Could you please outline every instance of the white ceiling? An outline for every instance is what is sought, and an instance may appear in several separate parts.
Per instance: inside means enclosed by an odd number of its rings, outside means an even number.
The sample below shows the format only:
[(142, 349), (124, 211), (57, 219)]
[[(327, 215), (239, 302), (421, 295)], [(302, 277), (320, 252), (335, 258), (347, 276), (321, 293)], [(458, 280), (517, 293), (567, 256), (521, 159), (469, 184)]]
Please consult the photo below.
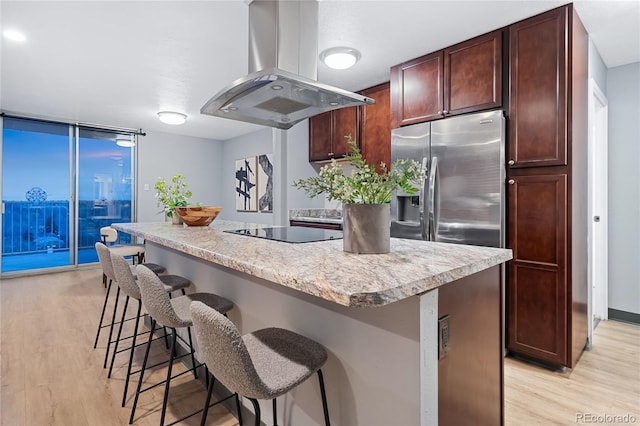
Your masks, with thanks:
[[(217, 92), (248, 72), (248, 6), (244, 0), (174, 1), (2, 1), (0, 5), (1, 30), (16, 29), (26, 34), (27, 41), (20, 43), (0, 38), (0, 107), (2, 111), (69, 121), (95, 123), (224, 140), (259, 129), (258, 126), (199, 114), (200, 107)], [(353, 91), (359, 90), (388, 80), (391, 66), (498, 28), (566, 3), (554, 0), (470, 1), (380, 1), (322, 0), (319, 4), (319, 52), (328, 47), (343, 45), (360, 49), (363, 58), (350, 70), (334, 71), (319, 63), (318, 80)], [(640, 61), (640, 1), (594, 1), (579, 0), (574, 5), (608, 68)], [(155, 113), (161, 110), (174, 110), (188, 114), (187, 124), (172, 127), (159, 122)]]

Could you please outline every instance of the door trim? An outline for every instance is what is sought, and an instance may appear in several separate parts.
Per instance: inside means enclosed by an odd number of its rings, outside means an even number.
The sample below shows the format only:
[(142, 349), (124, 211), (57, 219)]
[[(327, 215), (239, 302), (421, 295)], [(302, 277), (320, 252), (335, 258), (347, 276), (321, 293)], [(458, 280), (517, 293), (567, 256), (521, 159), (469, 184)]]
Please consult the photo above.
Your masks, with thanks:
[[(588, 187), (589, 206), (588, 261), (589, 265), (588, 278), (589, 301), (588, 312), (588, 335), (589, 347), (592, 344), (594, 317), (604, 320), (608, 319), (608, 189), (608, 100), (593, 78), (589, 78), (588, 115), (588, 135), (589, 178)], [(600, 222), (595, 222), (595, 216), (599, 216)], [(602, 277), (598, 281), (597, 277)]]

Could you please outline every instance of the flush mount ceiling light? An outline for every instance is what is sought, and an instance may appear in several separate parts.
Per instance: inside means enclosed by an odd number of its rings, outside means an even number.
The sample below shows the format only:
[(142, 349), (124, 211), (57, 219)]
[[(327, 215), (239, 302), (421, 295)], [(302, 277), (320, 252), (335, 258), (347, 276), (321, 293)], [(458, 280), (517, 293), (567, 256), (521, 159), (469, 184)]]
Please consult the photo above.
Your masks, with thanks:
[(135, 142), (133, 141), (132, 136), (117, 136), (116, 139), (116, 144), (121, 147), (130, 148), (135, 146)]
[(350, 68), (359, 60), (361, 56), (360, 52), (355, 49), (346, 47), (334, 47), (323, 51), (320, 55), (320, 58), (328, 67), (340, 70)]
[(182, 113), (176, 112), (166, 111), (162, 111), (157, 113), (160, 120), (164, 123), (172, 125), (179, 125), (184, 124), (187, 118), (187, 115)]
[(21, 42), (26, 41), (26, 36), (22, 33), (16, 30), (9, 29), (4, 31), (3, 32), (3, 36), (8, 39), (14, 41)]

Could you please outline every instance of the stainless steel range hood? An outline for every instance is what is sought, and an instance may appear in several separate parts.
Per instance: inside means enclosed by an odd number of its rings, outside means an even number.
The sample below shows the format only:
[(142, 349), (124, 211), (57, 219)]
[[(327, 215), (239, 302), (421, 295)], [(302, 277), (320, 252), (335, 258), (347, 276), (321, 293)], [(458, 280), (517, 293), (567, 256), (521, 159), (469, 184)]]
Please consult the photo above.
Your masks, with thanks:
[(295, 0), (253, 0), (249, 5), (249, 75), (236, 80), (209, 100), (201, 109), (200, 113), (287, 130), (300, 121), (324, 112), (344, 107), (376, 103), (373, 99), (316, 81), (317, 75), (317, 63), (318, 5), (316, 1)]

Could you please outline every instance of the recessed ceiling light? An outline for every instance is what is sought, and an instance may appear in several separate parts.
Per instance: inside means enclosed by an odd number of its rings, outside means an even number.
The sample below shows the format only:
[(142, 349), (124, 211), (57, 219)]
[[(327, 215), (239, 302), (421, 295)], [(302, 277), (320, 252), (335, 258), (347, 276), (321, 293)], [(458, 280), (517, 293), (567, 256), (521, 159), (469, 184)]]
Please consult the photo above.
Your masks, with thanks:
[(335, 69), (346, 69), (352, 67), (359, 60), (361, 56), (360, 52), (355, 49), (346, 47), (335, 47), (323, 51), (320, 55), (320, 59), (329, 67)]
[(117, 136), (116, 139), (116, 144), (121, 147), (130, 148), (135, 146), (135, 142), (133, 141), (132, 136), (127, 136), (121, 135), (123, 136)]
[(164, 123), (174, 125), (179, 125), (184, 124), (187, 118), (187, 115), (182, 113), (169, 111), (162, 111), (157, 113), (160, 120)]
[(26, 37), (23, 33), (16, 30), (9, 29), (4, 31), (3, 32), (4, 37), (10, 40), (20, 42), (26, 41)]

